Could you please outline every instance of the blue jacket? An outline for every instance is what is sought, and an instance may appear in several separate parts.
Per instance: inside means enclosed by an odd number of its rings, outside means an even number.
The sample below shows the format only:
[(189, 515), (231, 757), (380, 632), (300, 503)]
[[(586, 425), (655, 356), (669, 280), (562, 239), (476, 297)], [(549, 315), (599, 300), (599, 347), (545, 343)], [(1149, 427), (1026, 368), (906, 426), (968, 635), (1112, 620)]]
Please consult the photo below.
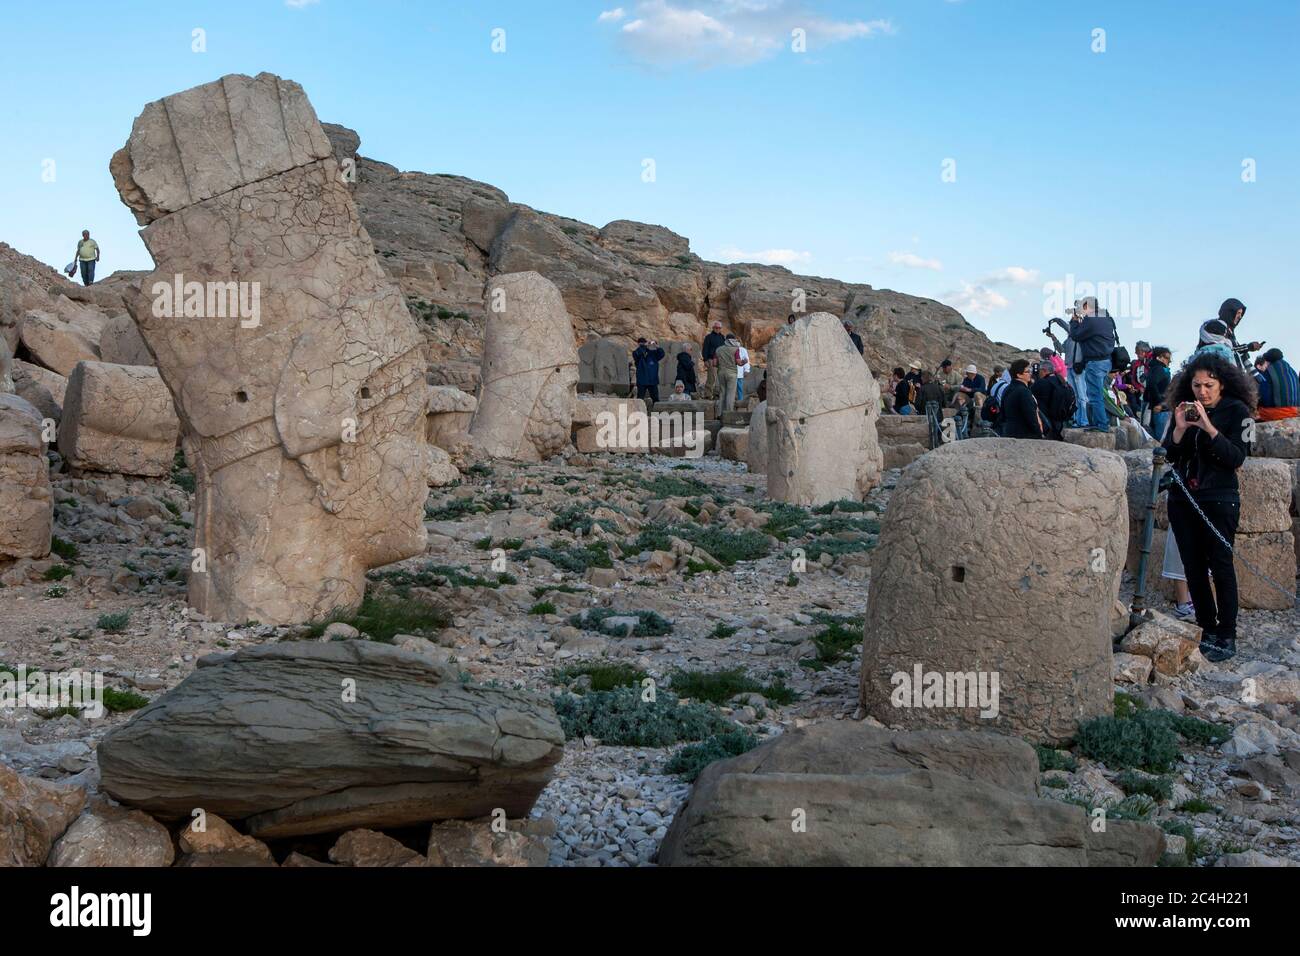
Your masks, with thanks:
[(1079, 361), (1086, 362), (1109, 359), (1117, 341), (1117, 332), (1113, 319), (1108, 316), (1095, 315), (1071, 324), (1069, 338), (1079, 343), (1080, 349)]
[(666, 353), (661, 347), (652, 351), (646, 346), (642, 345), (635, 349), (632, 356), (636, 369), (637, 385), (657, 385), (659, 381), (659, 361), (665, 358)]

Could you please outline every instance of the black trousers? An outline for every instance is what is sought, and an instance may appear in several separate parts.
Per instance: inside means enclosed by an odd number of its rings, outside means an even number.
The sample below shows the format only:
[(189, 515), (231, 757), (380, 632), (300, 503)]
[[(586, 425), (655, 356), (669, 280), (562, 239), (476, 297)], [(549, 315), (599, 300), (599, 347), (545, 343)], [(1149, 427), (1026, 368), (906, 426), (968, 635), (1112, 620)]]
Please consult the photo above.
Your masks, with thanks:
[[(1199, 516), (1180, 490), (1172, 489), (1168, 505), (1170, 526), (1175, 536), (1183, 563), (1189, 592), (1196, 611), (1197, 625), (1223, 639), (1235, 639), (1238, 613), (1238, 588), (1233, 557)], [(1222, 536), (1231, 544), (1234, 540), (1240, 517), (1240, 501), (1199, 502), (1202, 510)]]
[(657, 404), (660, 400), (658, 390), (658, 384), (652, 385), (638, 385), (637, 390), (637, 399), (644, 399), (648, 393), (651, 398), (653, 403)]

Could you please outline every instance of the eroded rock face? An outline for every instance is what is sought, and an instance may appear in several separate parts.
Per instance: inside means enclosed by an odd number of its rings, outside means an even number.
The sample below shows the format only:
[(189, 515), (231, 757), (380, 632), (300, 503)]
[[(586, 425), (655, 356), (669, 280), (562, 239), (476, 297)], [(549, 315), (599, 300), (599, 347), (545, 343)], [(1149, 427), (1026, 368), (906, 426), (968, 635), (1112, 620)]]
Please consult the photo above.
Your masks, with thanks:
[[(215, 619), (291, 623), (314, 619), (361, 600), (365, 570), (422, 552), (425, 541), (421, 512), (428, 474), (423, 340), (398, 289), (383, 274), (313, 108), (298, 85), (263, 72), (254, 78), (235, 74), (149, 104), (134, 123), (129, 141), (110, 163), (120, 195), (145, 227), (141, 234), (156, 263), (156, 271), (122, 293), (173, 397), (197, 483), (195, 544), (206, 556), (206, 571), (190, 576), (190, 603)], [(185, 283), (202, 283), (202, 303), (175, 293), (176, 275)]]
[(818, 313), (782, 329), (768, 345), (767, 435), (768, 493), (772, 499), (803, 505), (818, 505), (841, 499), (858, 500), (878, 483), (883, 463), (874, 424), (879, 414), (879, 386), (843, 329), (839, 318), (828, 313)]
[(27, 401), (15, 394), (0, 394), (0, 559), (25, 557), (40, 558), (49, 555), (53, 520), (53, 499), (43, 437), (42, 415)]
[(767, 469), (767, 438), (766, 415), (767, 406), (766, 402), (759, 402), (752, 411), (749, 426), (749, 435), (747, 449), (747, 468), (749, 473), (758, 473), (766, 475)]
[(569, 442), (578, 373), (578, 358), (570, 320), (557, 287), (536, 272), (503, 274), (492, 279), (487, 288), (488, 316), (485, 340), (482, 381), (470, 432), (492, 456), (539, 462), (560, 452)]
[(86, 801), (84, 788), (57, 785), (37, 778), (21, 775), (0, 762), (0, 867), (43, 865), (53, 845), (80, 813)]
[(68, 829), (51, 850), (48, 865), (58, 867), (168, 867), (173, 863), (175, 853), (170, 834), (165, 828), (146, 813), (112, 805), (102, 799), (91, 805)]
[(158, 477), (171, 472), (180, 428), (170, 393), (155, 368), (82, 361), (76, 365), (68, 383), (58, 441), (59, 451), (73, 469)]
[[(864, 710), (888, 725), (989, 728), (1043, 742), (1069, 739), (1078, 722), (1112, 711), (1110, 611), (1117, 595), (1128, 537), (1127, 470), (1119, 455), (1061, 443), (983, 439), (946, 444), (920, 458), (904, 472), (889, 504), (876, 550), (865, 624), (860, 689)], [(937, 705), (913, 686), (918, 666), (923, 674), (983, 675), (987, 691), (998, 676), (997, 708), (957, 702), (955, 693)]]
[(64, 376), (70, 375), (77, 362), (100, 360), (100, 341), (107, 319), (96, 310), (60, 296), (51, 307), (27, 311), (24, 315), (21, 328), (21, 341), (31, 354), (44, 366)]
[[(228, 820), (245, 820), (249, 834), (262, 839), (363, 828), (385, 829), (444, 819), (483, 817), (500, 807), (511, 817), (525, 817), (563, 752), (563, 732), (550, 704), (535, 693), (461, 683), (455, 672), (414, 653), (367, 641), (318, 643), (276, 643), (203, 658), (191, 676), (108, 735), (98, 747), (102, 789), (121, 802), (166, 819), (184, 819), (195, 806)], [(355, 701), (340, 691), (347, 679), (355, 681)]]
[[(1148, 825), (1108, 826), (1106, 835), (1089, 835), (1089, 819), (1080, 807), (1036, 797), (1037, 757), (1028, 743), (995, 733), (928, 731), (893, 733), (847, 719), (822, 723), (782, 734), (741, 756), (711, 764), (701, 773), (687, 805), (677, 815), (658, 853), (661, 866), (1023, 866), (1154, 865), (1164, 847), (1160, 830)], [(806, 828), (798, 831), (792, 825), (794, 808), (804, 809)]]
[(13, 376), (14, 364), (14, 359), (7, 343), (4, 339), (0, 337), (0, 394), (11, 394), (15, 392), (15, 384)]

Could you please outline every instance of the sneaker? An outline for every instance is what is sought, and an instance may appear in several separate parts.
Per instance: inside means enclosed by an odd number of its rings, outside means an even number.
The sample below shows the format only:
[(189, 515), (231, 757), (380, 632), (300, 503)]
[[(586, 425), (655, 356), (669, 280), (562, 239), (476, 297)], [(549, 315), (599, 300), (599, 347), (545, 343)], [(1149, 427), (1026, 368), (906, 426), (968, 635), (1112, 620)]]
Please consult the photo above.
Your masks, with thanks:
[(1232, 658), (1236, 655), (1235, 642), (1235, 638), (1227, 638), (1216, 642), (1215, 646), (1206, 651), (1202, 651), (1207, 660), (1213, 663), (1220, 663)]
[(1175, 617), (1185, 620), (1193, 618), (1195, 614), (1195, 609), (1193, 604), (1190, 602), (1176, 604), (1173, 611)]

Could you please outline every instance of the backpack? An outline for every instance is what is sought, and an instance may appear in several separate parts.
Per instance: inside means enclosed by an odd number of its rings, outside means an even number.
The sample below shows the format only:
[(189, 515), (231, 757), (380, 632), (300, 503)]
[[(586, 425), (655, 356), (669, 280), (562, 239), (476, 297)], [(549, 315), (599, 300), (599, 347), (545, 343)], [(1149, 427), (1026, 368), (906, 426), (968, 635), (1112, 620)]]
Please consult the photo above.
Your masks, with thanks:
[(990, 424), (996, 423), (1000, 415), (1000, 404), (997, 398), (990, 394), (984, 402), (981, 409), (980, 414), (981, 419)]
[(1060, 380), (1058, 388), (1053, 392), (1052, 407), (1047, 410), (1048, 415), (1053, 422), (1063, 422), (1071, 420), (1077, 412), (1077, 396), (1074, 389), (1066, 381)]
[(1115, 344), (1115, 348), (1111, 351), (1111, 371), (1128, 371), (1132, 361), (1129, 352), (1120, 342), (1116, 326), (1112, 317), (1111, 321)]
[(914, 380), (908, 382), (908, 404), (914, 408), (916, 407), (917, 393), (917, 385)]

